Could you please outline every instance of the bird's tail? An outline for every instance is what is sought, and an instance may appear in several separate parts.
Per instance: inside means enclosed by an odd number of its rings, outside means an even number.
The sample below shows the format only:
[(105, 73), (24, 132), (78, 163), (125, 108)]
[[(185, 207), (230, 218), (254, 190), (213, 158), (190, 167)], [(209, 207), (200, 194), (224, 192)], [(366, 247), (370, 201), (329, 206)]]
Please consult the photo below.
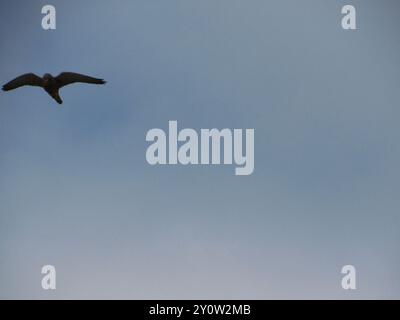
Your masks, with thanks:
[(50, 93), (51, 97), (56, 100), (58, 104), (62, 104), (63, 102), (60, 96), (58, 91)]

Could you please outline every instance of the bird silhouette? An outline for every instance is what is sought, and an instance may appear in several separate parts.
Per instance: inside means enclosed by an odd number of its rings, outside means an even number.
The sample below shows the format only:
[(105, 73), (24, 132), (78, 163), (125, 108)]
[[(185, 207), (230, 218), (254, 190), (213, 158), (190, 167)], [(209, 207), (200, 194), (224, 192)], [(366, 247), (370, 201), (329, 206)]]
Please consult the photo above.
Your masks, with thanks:
[(59, 94), (60, 88), (73, 83), (105, 84), (107, 82), (102, 79), (94, 78), (86, 75), (70, 72), (61, 72), (58, 76), (54, 77), (50, 74), (46, 73), (42, 78), (38, 76), (33, 73), (24, 74), (18, 77), (3, 85), (2, 90), (7, 91), (15, 89), (24, 86), (33, 86), (42, 87), (57, 103), (62, 104), (63, 102)]

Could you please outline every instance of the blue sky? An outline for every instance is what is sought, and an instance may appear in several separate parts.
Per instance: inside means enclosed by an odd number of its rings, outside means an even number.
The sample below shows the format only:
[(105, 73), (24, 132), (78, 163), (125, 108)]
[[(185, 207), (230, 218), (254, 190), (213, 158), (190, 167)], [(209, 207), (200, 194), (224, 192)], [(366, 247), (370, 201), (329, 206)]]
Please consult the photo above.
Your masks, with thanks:
[[(358, 31), (343, 31), (340, 24), (342, 1), (293, 0), (259, 1), (95, 1), (53, 1), (57, 14), (57, 30), (45, 32), (41, 27), (41, 11), (44, 1), (4, 1), (0, 6), (0, 34), (2, 41), (0, 65), (2, 84), (25, 72), (57, 74), (62, 71), (80, 72), (108, 80), (105, 86), (73, 85), (60, 91), (65, 104), (60, 107), (44, 92), (36, 88), (25, 88), (0, 95), (0, 298), (380, 298), (400, 298), (399, 212), (399, 80), (398, 3), (394, 1), (352, 1), (357, 9)], [(147, 131), (153, 128), (167, 129), (169, 120), (177, 120), (179, 128), (255, 128), (255, 172), (250, 176), (234, 176), (232, 166), (149, 166), (145, 159)], [(349, 292), (340, 289), (341, 266), (355, 264), (358, 274), (358, 290)], [(57, 271), (57, 290), (50, 292), (41, 290), (41, 266), (53, 264)]]

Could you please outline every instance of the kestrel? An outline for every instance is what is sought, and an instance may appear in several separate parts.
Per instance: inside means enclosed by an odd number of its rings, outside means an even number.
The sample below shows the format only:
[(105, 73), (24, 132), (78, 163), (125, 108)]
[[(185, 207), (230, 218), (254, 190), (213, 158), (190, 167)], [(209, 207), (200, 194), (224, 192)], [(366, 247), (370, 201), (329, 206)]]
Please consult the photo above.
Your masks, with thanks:
[(54, 99), (60, 104), (64, 103), (63, 102), (59, 94), (59, 89), (69, 84), (76, 83), (105, 84), (106, 82), (102, 79), (95, 78), (81, 74), (70, 72), (61, 72), (58, 76), (54, 77), (50, 74), (46, 73), (42, 78), (38, 76), (33, 73), (28, 73), (20, 76), (9, 82), (2, 87), (2, 90), (7, 91), (15, 89), (26, 85), (30, 86), (34, 86), (41, 87)]

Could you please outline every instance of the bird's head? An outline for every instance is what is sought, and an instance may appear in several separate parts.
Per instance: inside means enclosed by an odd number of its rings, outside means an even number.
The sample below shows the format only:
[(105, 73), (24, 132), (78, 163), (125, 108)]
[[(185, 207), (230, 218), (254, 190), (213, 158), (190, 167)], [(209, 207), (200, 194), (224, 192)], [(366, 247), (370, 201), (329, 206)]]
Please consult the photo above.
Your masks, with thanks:
[(47, 73), (43, 75), (43, 79), (46, 83), (47, 82), (53, 78), (51, 74)]

